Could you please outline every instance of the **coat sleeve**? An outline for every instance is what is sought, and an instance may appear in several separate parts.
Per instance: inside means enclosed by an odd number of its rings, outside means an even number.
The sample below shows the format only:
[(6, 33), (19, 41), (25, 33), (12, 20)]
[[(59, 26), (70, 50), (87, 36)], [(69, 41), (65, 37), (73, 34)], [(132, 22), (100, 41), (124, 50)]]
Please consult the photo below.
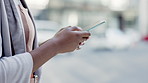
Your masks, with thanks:
[(32, 72), (33, 64), (33, 62), (31, 54), (27, 52), (26, 53), (18, 54), (14, 56), (8, 57), (1, 57), (2, 55), (2, 40), (0, 35), (0, 83), (29, 83), (30, 81), (30, 76)]

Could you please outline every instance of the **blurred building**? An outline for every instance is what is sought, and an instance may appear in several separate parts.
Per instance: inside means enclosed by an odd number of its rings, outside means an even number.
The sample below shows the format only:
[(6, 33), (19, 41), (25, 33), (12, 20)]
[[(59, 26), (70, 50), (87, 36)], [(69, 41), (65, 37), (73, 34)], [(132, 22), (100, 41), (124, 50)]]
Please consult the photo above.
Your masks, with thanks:
[(148, 0), (139, 0), (139, 29), (143, 36), (144, 36), (148, 35), (148, 8), (147, 10), (148, 6)]
[(147, 14), (148, 12), (147, 8), (148, 2), (147, 0), (42, 0), (38, 1), (28, 0), (27, 1), (30, 6), (34, 15), (35, 19), (40, 20), (47, 20), (54, 21), (62, 25), (62, 26), (66, 26), (70, 25), (75, 26), (85, 27), (99, 20), (107, 20), (107, 22), (106, 26), (101, 26), (103, 27), (101, 31), (101, 32), (107, 28), (118, 28), (123, 31), (126, 29), (130, 28), (137, 30), (143, 35), (144, 35), (148, 34), (148, 18)]

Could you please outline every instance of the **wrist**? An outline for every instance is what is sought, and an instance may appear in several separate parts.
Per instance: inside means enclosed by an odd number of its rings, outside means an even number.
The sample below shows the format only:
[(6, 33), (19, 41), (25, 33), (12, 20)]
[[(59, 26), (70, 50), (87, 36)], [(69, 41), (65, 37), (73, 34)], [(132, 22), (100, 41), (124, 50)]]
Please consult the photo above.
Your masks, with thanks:
[(55, 50), (54, 49), (55, 53), (55, 54), (59, 54), (60, 52), (61, 47), (60, 44), (59, 39), (55, 38), (51, 38), (48, 42), (52, 42), (53, 47)]

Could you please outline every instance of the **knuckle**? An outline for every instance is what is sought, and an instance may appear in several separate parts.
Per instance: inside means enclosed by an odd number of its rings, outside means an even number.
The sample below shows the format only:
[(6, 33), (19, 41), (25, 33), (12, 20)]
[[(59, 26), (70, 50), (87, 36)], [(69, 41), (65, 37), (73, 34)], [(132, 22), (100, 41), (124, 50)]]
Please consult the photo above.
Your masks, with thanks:
[(89, 36), (91, 36), (91, 33), (88, 33)]
[(79, 28), (75, 26), (71, 27), (74, 29), (78, 29)]
[(85, 35), (90, 36), (91, 34), (92, 33), (86, 32)]
[(81, 34), (77, 33), (74, 35), (77, 37), (81, 37)]
[(84, 30), (80, 27), (77, 27), (77, 29), (82, 30)]

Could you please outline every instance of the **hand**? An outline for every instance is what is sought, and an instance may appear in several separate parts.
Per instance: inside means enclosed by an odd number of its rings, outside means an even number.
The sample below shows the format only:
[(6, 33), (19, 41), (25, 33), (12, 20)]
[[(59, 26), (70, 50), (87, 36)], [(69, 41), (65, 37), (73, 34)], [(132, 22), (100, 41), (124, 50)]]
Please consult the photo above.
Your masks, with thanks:
[(87, 40), (87, 39), (90, 35), (90, 33), (86, 31), (82, 31), (82, 29), (77, 27), (67, 27), (62, 29), (58, 32), (57, 33), (54, 37), (44, 43), (39, 47), (31, 51), (30, 52), (31, 55), (33, 59), (33, 72), (34, 72), (41, 66), (50, 59), (59, 53), (62, 53), (74, 51), (79, 45), (80, 44), (85, 41)]
[(57, 32), (53, 38), (51, 39), (55, 40), (55, 42), (58, 47), (58, 53), (62, 53), (74, 51), (80, 44), (81, 43), (85, 41), (89, 38), (90, 34), (90, 33), (86, 31), (82, 31), (82, 29), (78, 27), (69, 27), (71, 26), (64, 28)]

